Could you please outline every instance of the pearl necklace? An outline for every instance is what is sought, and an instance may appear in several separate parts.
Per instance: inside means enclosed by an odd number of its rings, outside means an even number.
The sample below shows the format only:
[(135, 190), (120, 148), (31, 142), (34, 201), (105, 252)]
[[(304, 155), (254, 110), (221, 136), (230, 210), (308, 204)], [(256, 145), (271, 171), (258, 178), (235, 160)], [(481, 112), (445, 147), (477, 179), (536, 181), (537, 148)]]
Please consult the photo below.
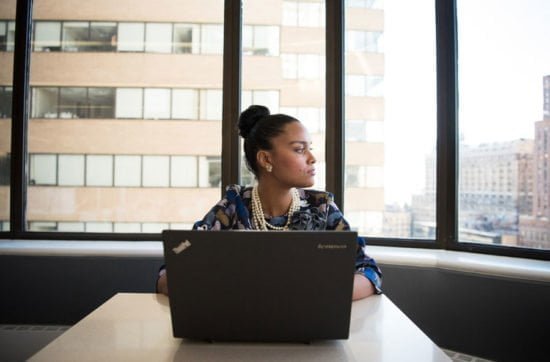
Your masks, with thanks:
[(285, 225), (281, 227), (273, 225), (269, 223), (265, 220), (265, 214), (264, 214), (259, 195), (257, 186), (254, 186), (252, 190), (252, 197), (251, 202), (253, 218), (253, 222), (255, 229), (260, 230), (288, 230), (293, 214), (300, 209), (300, 197), (298, 192), (294, 187), (292, 190), (292, 201), (289, 208), (287, 217), (287, 221)]

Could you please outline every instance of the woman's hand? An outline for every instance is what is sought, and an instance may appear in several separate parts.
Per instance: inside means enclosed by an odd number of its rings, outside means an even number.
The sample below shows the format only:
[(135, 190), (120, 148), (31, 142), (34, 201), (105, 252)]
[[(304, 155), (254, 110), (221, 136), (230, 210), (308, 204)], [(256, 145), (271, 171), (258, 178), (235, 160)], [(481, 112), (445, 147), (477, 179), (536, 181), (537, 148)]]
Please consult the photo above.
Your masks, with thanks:
[(167, 295), (168, 295), (167, 276), (166, 271), (159, 276), (159, 277), (157, 281), (157, 293), (161, 293)]
[(374, 294), (375, 292), (374, 286), (372, 284), (364, 275), (360, 274), (355, 274), (354, 277), (352, 300), (357, 300), (362, 299)]

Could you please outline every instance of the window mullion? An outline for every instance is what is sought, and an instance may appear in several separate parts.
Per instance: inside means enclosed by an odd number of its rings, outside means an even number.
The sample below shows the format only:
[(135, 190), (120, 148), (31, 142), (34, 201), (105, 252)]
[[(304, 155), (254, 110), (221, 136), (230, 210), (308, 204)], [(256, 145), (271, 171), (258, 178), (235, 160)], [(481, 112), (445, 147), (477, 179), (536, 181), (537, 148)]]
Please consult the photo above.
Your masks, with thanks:
[(343, 77), (344, 63), (344, 0), (326, 2), (326, 125), (326, 129), (331, 131), (326, 133), (325, 153), (326, 161), (326, 188), (334, 194), (335, 201), (343, 211), (344, 209), (344, 145), (344, 122), (345, 118), (344, 105), (344, 81)]
[(28, 136), (27, 132), (28, 128), (29, 111), (28, 102), (30, 98), (29, 92), (31, 44), (32, 22), (32, 10), (33, 4), (32, 0), (18, 0), (16, 10), (16, 22), (14, 52), (12, 105), (11, 154), (10, 217), (10, 233), (15, 234), (24, 232), (26, 228), (26, 206), (27, 194)]
[(436, 41), (437, 63), (437, 154), (436, 205), (437, 244), (444, 249), (456, 247), (458, 238), (457, 185), (457, 158), (458, 154), (457, 149), (457, 95), (457, 51), (456, 0), (436, 0)]

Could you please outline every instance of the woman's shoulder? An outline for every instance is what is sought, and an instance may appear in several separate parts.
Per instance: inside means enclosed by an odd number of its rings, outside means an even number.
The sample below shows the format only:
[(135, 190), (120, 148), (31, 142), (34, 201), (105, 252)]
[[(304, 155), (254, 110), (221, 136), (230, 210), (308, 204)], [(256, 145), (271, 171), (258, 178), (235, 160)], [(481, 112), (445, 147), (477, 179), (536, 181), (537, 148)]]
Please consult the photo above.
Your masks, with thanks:
[(322, 190), (310, 189), (299, 189), (300, 196), (302, 200), (306, 200), (309, 204), (313, 206), (317, 206), (328, 203), (333, 201), (333, 194), (327, 191)]
[(226, 186), (226, 198), (230, 200), (234, 199), (237, 195), (244, 199), (245, 198), (250, 198), (251, 194), (252, 186), (246, 186), (235, 184), (230, 184)]

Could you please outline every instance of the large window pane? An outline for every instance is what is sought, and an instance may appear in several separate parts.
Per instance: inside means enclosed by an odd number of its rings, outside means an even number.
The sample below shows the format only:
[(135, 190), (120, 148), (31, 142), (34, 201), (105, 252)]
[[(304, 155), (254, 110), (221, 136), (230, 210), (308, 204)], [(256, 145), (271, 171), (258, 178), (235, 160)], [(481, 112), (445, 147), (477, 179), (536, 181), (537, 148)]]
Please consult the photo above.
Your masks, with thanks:
[[(489, 0), (475, 4), (461, 0), (457, 2), (458, 20), (459, 90), (459, 131), (460, 135), (459, 162), (459, 241), (545, 249), (550, 249), (550, 118), (549, 114), (550, 70), (550, 54), (547, 40), (550, 33), (550, 2), (539, 0), (521, 2)], [(487, 19), (491, 19), (491, 26), (487, 27)]]
[[(325, 85), (325, 0), (305, 1), (285, 1), (267, 4), (259, 0), (249, 0), (244, 3), (243, 12), (243, 38), (242, 97), (241, 106), (243, 110), (254, 104), (263, 105), (269, 108), (271, 113), (283, 113), (297, 118), (303, 123), (310, 133), (315, 151), (317, 176), (314, 188), (324, 188), (325, 182), (324, 163), (325, 97), (324, 93)], [(253, 175), (247, 169), (243, 158), (241, 173), (241, 183), (250, 185), (253, 181)]]
[[(185, 0), (177, 7), (161, 6), (155, 1), (135, 0), (129, 10), (126, 3), (106, 2), (96, 6), (77, 6), (70, 0), (49, 1), (33, 0), (33, 48), (30, 79), (31, 90), (28, 147), (31, 152), (27, 212), (29, 227), (44, 231), (114, 232), (123, 233), (159, 232), (174, 225), (190, 227), (218, 201), (221, 187), (221, 140), (224, 1)], [(11, 76), (0, 70), (0, 171), (8, 168), (10, 143), (2, 124), (11, 110)], [(0, 56), (6, 55), (13, 32), (9, 16), (0, 17)], [(0, 200), (8, 201), (9, 191), (1, 188), (7, 176), (0, 177)], [(257, 36), (260, 44), (272, 34), (268, 32)]]
[(345, 153), (345, 209), (351, 223), (364, 235), (387, 237), (435, 239), (435, 139), (436, 129), (434, 4), (430, 2), (412, 2), (403, 0), (373, 1), (346, 1), (345, 16), (346, 29), (345, 38), (345, 131), (346, 148)]

